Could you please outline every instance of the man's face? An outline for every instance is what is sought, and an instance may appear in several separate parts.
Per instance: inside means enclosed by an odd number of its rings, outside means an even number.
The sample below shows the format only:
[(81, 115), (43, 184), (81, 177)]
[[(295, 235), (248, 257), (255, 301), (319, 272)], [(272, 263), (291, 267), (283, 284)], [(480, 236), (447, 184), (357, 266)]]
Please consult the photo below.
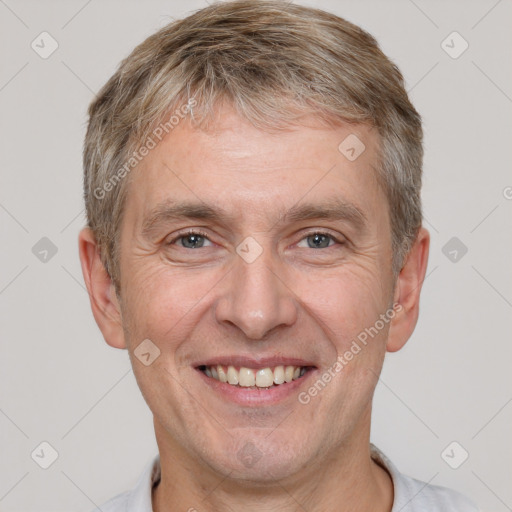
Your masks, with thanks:
[[(221, 473), (265, 482), (322, 466), (325, 461), (369, 434), (371, 400), (386, 348), (388, 322), (347, 362), (344, 356), (362, 331), (375, 325), (394, 303), (390, 225), (387, 200), (375, 176), (377, 133), (363, 126), (335, 128), (301, 127), (275, 135), (258, 130), (225, 108), (210, 131), (194, 130), (185, 119), (146, 158), (131, 176), (120, 238), (121, 307), (125, 336), (138, 384), (153, 413), (159, 446)], [(353, 162), (337, 148), (352, 133), (367, 147)], [(148, 367), (133, 354), (143, 340), (150, 340), (161, 353)], [(186, 203), (201, 208), (196, 217), (180, 217), (171, 209)], [(230, 378), (250, 385), (253, 378), (265, 387), (233, 385), (219, 380), (231, 365)], [(335, 201), (340, 215), (324, 217), (312, 210), (333, 206)], [(314, 394), (307, 391), (330, 370), (331, 380)], [(288, 365), (296, 379), (269, 387), (271, 378), (281, 381)], [(346, 362), (341, 370), (332, 370), (339, 356)], [(219, 218), (204, 215), (208, 209), (222, 212)]]

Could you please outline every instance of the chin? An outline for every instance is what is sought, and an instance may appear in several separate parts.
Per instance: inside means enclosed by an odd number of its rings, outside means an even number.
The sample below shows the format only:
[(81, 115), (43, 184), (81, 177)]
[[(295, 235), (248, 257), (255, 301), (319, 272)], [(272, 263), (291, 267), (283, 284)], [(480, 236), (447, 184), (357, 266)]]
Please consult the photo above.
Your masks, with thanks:
[(295, 440), (284, 432), (270, 440), (268, 432), (258, 432), (251, 434), (251, 429), (247, 429), (244, 436), (228, 438), (223, 449), (212, 451), (211, 447), (203, 446), (206, 451), (200, 455), (206, 464), (217, 473), (223, 474), (234, 480), (238, 480), (240, 484), (245, 483), (249, 486), (268, 486), (288, 478), (299, 471), (309, 459), (308, 454), (304, 452), (305, 441)]

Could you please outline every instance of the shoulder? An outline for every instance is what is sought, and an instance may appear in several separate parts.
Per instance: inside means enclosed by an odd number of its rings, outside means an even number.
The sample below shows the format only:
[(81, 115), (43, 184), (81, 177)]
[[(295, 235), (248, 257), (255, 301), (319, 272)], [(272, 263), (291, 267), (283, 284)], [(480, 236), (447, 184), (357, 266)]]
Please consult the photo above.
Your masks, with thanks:
[(390, 460), (375, 446), (371, 444), (371, 455), (373, 460), (387, 470), (393, 480), (394, 492), (394, 500), (393, 507), (391, 512), (445, 512), (453, 511), (462, 512), (477, 512), (479, 510), (473, 502), (463, 495), (454, 490), (444, 487), (427, 483), (402, 474), (398, 470)]
[(400, 479), (400, 484), (401, 492), (395, 497), (395, 501), (392, 512), (400, 510), (403, 512), (446, 512), (450, 511), (465, 512), (478, 512), (478, 508), (469, 498), (454, 490), (441, 486), (429, 484), (401, 474)]
[(134, 488), (131, 490), (118, 495), (95, 509), (91, 512), (152, 512), (152, 488), (160, 479), (161, 472), (159, 455), (158, 455), (149, 462), (139, 478)]
[(107, 502), (101, 505), (101, 507), (95, 508), (92, 512), (127, 512), (128, 501), (131, 493), (127, 491), (111, 499)]

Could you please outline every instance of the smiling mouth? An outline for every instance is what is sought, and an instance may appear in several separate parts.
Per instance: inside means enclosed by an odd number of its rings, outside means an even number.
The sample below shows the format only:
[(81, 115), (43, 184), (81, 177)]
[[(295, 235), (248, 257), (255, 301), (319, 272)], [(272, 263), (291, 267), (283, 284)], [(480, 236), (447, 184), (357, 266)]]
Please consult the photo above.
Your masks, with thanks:
[(225, 366), (221, 365), (202, 365), (197, 368), (208, 377), (235, 387), (272, 389), (276, 387), (281, 386), (303, 377), (309, 371), (314, 368), (310, 366), (279, 365), (274, 367), (269, 367), (256, 369), (244, 367), (236, 367), (232, 365)]

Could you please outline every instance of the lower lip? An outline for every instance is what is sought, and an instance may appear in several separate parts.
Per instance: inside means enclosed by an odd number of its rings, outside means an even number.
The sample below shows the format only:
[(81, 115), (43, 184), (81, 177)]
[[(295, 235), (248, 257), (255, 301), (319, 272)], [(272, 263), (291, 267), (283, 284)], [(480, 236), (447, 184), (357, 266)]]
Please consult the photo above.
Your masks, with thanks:
[(227, 383), (223, 383), (211, 377), (209, 377), (200, 370), (196, 369), (202, 379), (210, 388), (224, 399), (240, 405), (247, 406), (273, 405), (297, 395), (300, 388), (306, 386), (307, 382), (316, 371), (316, 369), (309, 370), (301, 377), (290, 382), (268, 388), (255, 389), (246, 387), (234, 386)]

